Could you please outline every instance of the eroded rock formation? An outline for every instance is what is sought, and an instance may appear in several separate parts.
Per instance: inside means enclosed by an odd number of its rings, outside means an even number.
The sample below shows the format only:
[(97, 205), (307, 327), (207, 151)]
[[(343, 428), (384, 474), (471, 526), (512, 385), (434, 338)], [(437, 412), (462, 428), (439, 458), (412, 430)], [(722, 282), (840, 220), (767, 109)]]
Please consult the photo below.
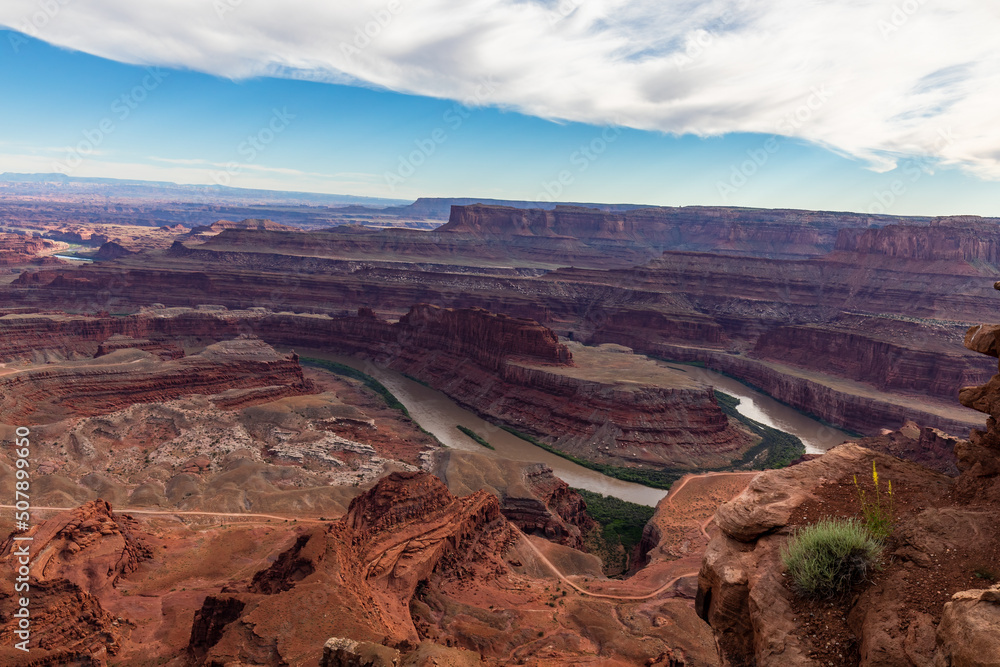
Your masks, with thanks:
[(286, 232), (301, 231), (297, 227), (281, 224), (268, 219), (251, 218), (240, 221), (219, 220), (209, 225), (192, 227), (187, 237), (208, 236), (213, 236), (227, 230), (249, 230), (267, 232)]
[[(270, 567), (257, 573), (242, 592), (212, 597), (195, 620), (189, 652), (203, 660), (248, 660), (268, 649), (277, 658), (292, 662), (319, 654), (327, 638), (336, 633), (358, 640), (395, 643), (420, 640), (407, 608), (418, 588), (432, 578), (489, 580), (507, 571), (503, 556), (515, 538), (501, 512), (497, 497), (484, 491), (455, 499), (438, 479), (425, 473), (394, 473), (378, 483), (372, 491), (354, 500), (342, 521), (306, 533)], [(329, 613), (316, 618), (289, 623), (288, 615), (296, 609), (325, 607)]]
[(954, 477), (959, 474), (955, 449), (961, 440), (935, 429), (921, 426), (909, 420), (901, 429), (862, 439), (857, 442), (864, 447), (900, 458), (916, 462), (931, 469)]
[(129, 256), (135, 253), (118, 243), (113, 241), (108, 241), (100, 246), (99, 250), (94, 254), (94, 258), (98, 260), (111, 260)]
[(586, 535), (600, 527), (586, 512), (586, 506), (581, 496), (569, 488), (568, 484), (555, 476), (550, 468), (540, 463), (531, 464), (449, 449), (440, 452), (435, 459), (435, 472), (455, 495), (465, 495), (480, 490), (487, 490), (498, 496), (504, 516), (525, 534), (542, 536), (551, 541), (578, 549), (584, 549)]
[(981, 424), (976, 415), (949, 405), (953, 385), (983, 383), (991, 373), (981, 360), (957, 344), (954, 334), (974, 322), (989, 300), (981, 279), (994, 267), (989, 232), (992, 220), (968, 218), (935, 220), (792, 211), (699, 208), (602, 211), (565, 207), (549, 212), (489, 206), (456, 207), (452, 222), (436, 231), (349, 228), (303, 233), (229, 228), (200, 244), (196, 240), (96, 265), (36, 271), (21, 275), (9, 289), (9, 302), (39, 306), (57, 302), (76, 309), (116, 312), (157, 302), (190, 307), (208, 300), (236, 309), (259, 307), (338, 316), (365, 306), (390, 316), (403, 316), (415, 302), (460, 309), (476, 307), (533, 319), (561, 334), (588, 343), (621, 343), (639, 352), (672, 359), (698, 361), (758, 386), (798, 408), (849, 429), (872, 435), (884, 428), (897, 429), (907, 419), (960, 436)]
[[(0, 342), (0, 358), (57, 360), (69, 355), (81, 357), (121, 347), (136, 356), (142, 348), (166, 357), (174, 339), (223, 340), (247, 333), (258, 335), (274, 345), (318, 349), (359, 356), (420, 379), (482, 414), (540, 437), (557, 438), (559, 447), (589, 458), (628, 465), (725, 465), (751, 444), (750, 436), (732, 425), (717, 404), (711, 387), (626, 353), (578, 348), (588, 362), (577, 364), (568, 346), (549, 329), (532, 320), (505, 316), (480, 309), (445, 309), (419, 303), (396, 322), (380, 318), (369, 309), (360, 309), (357, 315), (295, 315), (259, 309), (233, 311), (223, 308), (151, 309), (126, 317), (76, 317), (15, 314), (0, 318), (0, 333), (10, 333), (6, 347)], [(279, 357), (253, 367), (260, 377), (254, 386), (267, 386), (266, 375), (286, 373), (285, 381), (270, 384), (287, 387), (299, 386), (293, 358)], [(206, 353), (158, 365), (157, 373), (199, 365)], [(114, 354), (69, 364), (70, 369), (113, 363)], [(184, 382), (189, 394), (199, 385), (196, 373), (194, 382)], [(608, 370), (612, 364), (622, 365), (619, 374)], [(638, 377), (653, 372), (654, 380)], [(57, 373), (49, 370), (25, 373)]]
[[(30, 652), (28, 656), (14, 648), (18, 618), (12, 615), (18, 605), (13, 567), (0, 576), (5, 587), (0, 602), (4, 620), (0, 628), (0, 657), (12, 664), (76, 664), (74, 657), (81, 654), (100, 659), (116, 655), (131, 631), (133, 625), (109, 612), (102, 605), (101, 599), (113, 596), (110, 590), (153, 555), (141, 531), (131, 517), (114, 513), (108, 502), (97, 500), (35, 525), (25, 533), (14, 533), (0, 545), (0, 556), (15, 563), (18, 549), (28, 543), (32, 559), (28, 576), (31, 625)], [(14, 536), (32, 538), (31, 542), (15, 541)], [(34, 663), (29, 660), (49, 660)]]
[(165, 361), (141, 349), (121, 349), (91, 360), (64, 363), (7, 375), (0, 379), (0, 414), (8, 423), (28, 420), (34, 423), (52, 421), (72, 415), (89, 416), (108, 413), (134, 403), (163, 401), (189, 394), (217, 394), (227, 391), (274, 387), (271, 398), (310, 392), (312, 386), (303, 376), (297, 360), (293, 355), (280, 355), (260, 339), (244, 337), (211, 345), (198, 354)]
[[(907, 453), (918, 459), (929, 457), (940, 467), (949, 468), (948, 462), (933, 452), (919, 452), (920, 445), (953, 444), (957, 460), (958, 479), (848, 443), (790, 469), (761, 473), (738, 499), (720, 506), (715, 519), (722, 532), (710, 542), (699, 577), (698, 612), (713, 628), (724, 665), (818, 665), (823, 664), (898, 665), (1000, 665), (996, 638), (1000, 625), (996, 588), (985, 589), (975, 584), (997, 578), (993, 566), (1000, 555), (997, 510), (1000, 505), (1000, 411), (1000, 374), (985, 385), (962, 389), (961, 403), (990, 415), (986, 431), (974, 430), (969, 441), (956, 441), (909, 423), (902, 432), (867, 440), (893, 453)], [(826, 516), (850, 516), (860, 513), (855, 483), (876, 465), (882, 480), (892, 480), (896, 507), (895, 525), (886, 547), (892, 559), (850, 598), (833, 603), (800, 600), (789, 588), (780, 555), (794, 529)], [(969, 349), (997, 357), (996, 326), (973, 326), (965, 338)]]
[[(619, 601), (582, 596), (570, 589), (565, 596), (537, 552), (504, 517), (498, 497), (484, 490), (461, 497), (451, 495), (440, 480), (425, 473), (391, 474), (353, 502), (346, 516), (331, 525), (307, 529), (268, 567), (207, 597), (195, 618), (187, 653), (196, 664), (237, 661), (247, 664), (299, 663), (317, 661), (332, 665), (489, 665), (522, 664), (566, 667), (592, 661), (612, 667), (640, 664), (682, 666), (714, 664), (707, 628), (695, 618), (688, 602), (667, 597)], [(581, 554), (565, 547), (549, 543), (548, 558), (568, 569)]]

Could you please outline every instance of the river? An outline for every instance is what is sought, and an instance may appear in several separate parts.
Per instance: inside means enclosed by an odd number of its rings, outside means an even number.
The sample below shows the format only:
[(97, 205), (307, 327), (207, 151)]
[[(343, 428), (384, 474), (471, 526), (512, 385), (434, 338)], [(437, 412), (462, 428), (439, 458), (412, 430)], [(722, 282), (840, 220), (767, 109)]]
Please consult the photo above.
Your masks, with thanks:
[[(571, 486), (653, 507), (668, 492), (612, 478), (574, 463), (535, 446), (491, 424), (472, 412), (461, 407), (443, 393), (411, 380), (397, 372), (376, 366), (363, 360), (311, 350), (299, 350), (303, 355), (331, 360), (357, 369), (374, 377), (395, 395), (418, 424), (450, 448), (514, 460), (544, 463)], [(807, 451), (820, 452), (842, 442), (836, 434), (841, 432), (824, 425), (730, 378), (696, 367), (666, 364), (676, 369), (695, 374), (725, 392), (741, 399), (739, 410), (753, 419), (797, 435), (807, 443)], [(484, 437), (496, 450), (491, 451), (474, 442), (457, 429), (457, 425), (465, 426)]]
[(848, 433), (824, 424), (765, 394), (752, 389), (735, 379), (703, 368), (687, 365), (658, 362), (670, 368), (691, 374), (720, 391), (740, 399), (737, 409), (740, 413), (756, 421), (799, 437), (805, 446), (807, 454), (820, 454), (835, 446), (854, 438)]

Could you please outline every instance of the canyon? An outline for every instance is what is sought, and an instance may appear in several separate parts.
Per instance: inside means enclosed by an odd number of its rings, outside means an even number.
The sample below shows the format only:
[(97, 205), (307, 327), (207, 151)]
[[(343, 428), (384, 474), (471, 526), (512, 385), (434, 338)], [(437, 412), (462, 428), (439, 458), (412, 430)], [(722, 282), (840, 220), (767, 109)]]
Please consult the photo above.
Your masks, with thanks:
[(956, 385), (984, 382), (991, 372), (981, 359), (956, 342), (991, 298), (983, 280), (995, 269), (993, 220), (967, 217), (906, 219), (805, 212), (732, 209), (645, 209), (610, 211), (565, 206), (537, 211), (476, 204), (454, 208), (448, 223), (433, 231), (345, 227), (309, 232), (227, 229), (204, 240), (178, 239), (169, 247), (80, 267), (42, 268), (19, 275), (6, 291), (9, 303), (36, 308), (47, 302), (78, 312), (130, 312), (153, 303), (191, 307), (210, 302), (236, 309), (259, 307), (305, 314), (343, 315), (368, 307), (384, 318), (400, 318), (416, 303), (449, 308), (481, 308), (515, 317), (533, 319), (562, 337), (587, 344), (616, 343), (653, 356), (698, 363), (739, 378), (797, 408), (848, 429), (868, 435), (900, 427), (906, 418), (962, 437), (983, 424), (981, 417), (950, 402)]
[[(0, 329), (11, 343), (0, 349), (0, 360), (29, 356), (54, 362), (59, 350), (70, 350), (75, 356), (113, 352), (90, 359), (61, 362), (64, 373), (49, 367), (0, 378), (0, 415), (6, 394), (39, 408), (42, 393), (51, 402), (60, 402), (59, 391), (81, 391), (94, 406), (130, 382), (139, 402), (146, 390), (162, 400), (169, 400), (171, 383), (181, 383), (187, 393), (216, 394), (225, 385), (233, 392), (242, 386), (239, 376), (223, 367), (210, 377), (199, 378), (198, 361), (203, 358), (219, 359), (219, 345), (251, 367), (258, 386), (284, 386), (270, 395), (279, 399), (284, 392), (309, 389), (293, 357), (273, 358), (263, 354), (267, 345), (238, 336), (257, 335), (271, 344), (348, 353), (407, 374), (438, 389), (485, 416), (543, 438), (554, 438), (556, 447), (604, 464), (694, 467), (723, 467), (747, 451), (754, 439), (721, 411), (710, 386), (615, 347), (586, 348), (573, 343), (577, 356), (548, 329), (531, 320), (507, 317), (479, 309), (445, 309), (419, 304), (394, 323), (379, 318), (367, 308), (352, 316), (314, 316), (273, 313), (261, 308), (238, 312), (222, 308), (154, 308), (126, 317), (98, 317), (16, 314), (0, 317)], [(169, 344), (177, 339), (204, 342), (223, 339), (194, 356), (160, 362), (154, 351), (171, 356)], [(142, 370), (156, 359), (155, 385), (144, 389)], [(115, 369), (129, 364), (119, 387), (114, 386)], [(253, 351), (265, 356), (254, 360)]]
[[(988, 655), (996, 594), (974, 570), (1000, 559), (996, 520), (1000, 376), (995, 377), (1000, 326), (976, 324), (997, 302), (989, 286), (1000, 267), (998, 221), (974, 217), (920, 218), (716, 207), (508, 206), (514, 202), (423, 200), (370, 213), (365, 207), (202, 205), (143, 201), (107, 206), (63, 194), (73, 201), (4, 204), (0, 258), (11, 270), (0, 286), (0, 434), (11, 439), (19, 426), (32, 432), (32, 599), (41, 664), (599, 665), (969, 664), (969, 647)], [(855, 514), (853, 480), (874, 465), (897, 489), (899, 513), (886, 567), (849, 600), (809, 607), (784, 583), (779, 554), (795, 531), (823, 516)], [(856, 433), (853, 441), (758, 474), (772, 454), (758, 424), (741, 417), (703, 369), (726, 373), (803, 412)], [(667, 472), (669, 490), (626, 548), (615, 532), (635, 508), (577, 491), (538, 459), (512, 460), (488, 444), (500, 432), (596, 468), (645, 482)], [(390, 376), (440, 392), (479, 421), (442, 417), (467, 449), (445, 447), (390, 390)], [(0, 660), (31, 665), (13, 650), (13, 572), (0, 573)], [(13, 498), (18, 476), (12, 452), (0, 449), (0, 495)], [(17, 533), (10, 517), (0, 517), (0, 555), (10, 556)], [(69, 246), (89, 263), (50, 258)]]
[(165, 360), (143, 349), (121, 347), (91, 360), (71, 361), (6, 374), (0, 377), (0, 414), (7, 423), (37, 424), (58, 421), (69, 416), (93, 416), (109, 413), (132, 404), (168, 401), (185, 394), (226, 394), (228, 406), (236, 406), (243, 400), (253, 400), (265, 395), (273, 399), (309, 392), (312, 388), (293, 357), (280, 355), (260, 340), (247, 338), (212, 344), (199, 353), (177, 359)]

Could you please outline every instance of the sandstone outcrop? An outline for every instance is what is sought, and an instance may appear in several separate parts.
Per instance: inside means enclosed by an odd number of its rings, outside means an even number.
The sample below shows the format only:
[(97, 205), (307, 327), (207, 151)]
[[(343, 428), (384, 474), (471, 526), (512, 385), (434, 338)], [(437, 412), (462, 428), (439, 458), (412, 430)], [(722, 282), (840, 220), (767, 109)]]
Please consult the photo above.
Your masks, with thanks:
[(281, 224), (268, 219), (251, 218), (240, 221), (219, 220), (209, 225), (192, 227), (188, 235), (189, 237), (206, 236), (211, 236), (227, 230), (246, 230), (276, 232), (290, 232), (301, 231), (297, 227)]
[(399, 651), (373, 642), (361, 642), (341, 637), (335, 637), (328, 640), (324, 645), (323, 655), (320, 661), (320, 667), (398, 667), (401, 655)]
[[(11, 334), (7, 348), (0, 342), (0, 358), (57, 358), (119, 348), (119, 355), (145, 349), (167, 357), (174, 339), (222, 340), (248, 333), (259, 335), (271, 344), (333, 351), (363, 357), (426, 382), (482, 414), (532, 434), (557, 439), (558, 447), (589, 458), (628, 465), (724, 466), (752, 443), (749, 435), (734, 427), (718, 406), (711, 387), (619, 349), (593, 350), (575, 345), (583, 361), (577, 364), (570, 349), (549, 329), (532, 320), (505, 316), (477, 308), (445, 309), (420, 303), (394, 323), (379, 317), (369, 309), (360, 309), (357, 315), (295, 315), (256, 309), (235, 312), (227, 309), (151, 309), (126, 317), (81, 317), (14, 315), (0, 317), (0, 333)], [(295, 373), (293, 358), (271, 359), (271, 372)], [(206, 353), (165, 363), (164, 373), (176, 364), (196, 366)], [(284, 380), (269, 383), (275, 386), (300, 388), (301, 380), (288, 374)], [(110, 364), (114, 355), (104, 355), (93, 361), (73, 362), (88, 367), (100, 361)], [(190, 394), (198, 381), (184, 383)], [(262, 381), (244, 386), (268, 386)]]
[(64, 231), (53, 231), (45, 233), (45, 238), (69, 243), (95, 246), (99, 246), (110, 241), (106, 235), (93, 233), (89, 231), (71, 230)]
[(72, 415), (89, 416), (111, 412), (134, 403), (163, 401), (189, 394), (217, 394), (225, 390), (273, 387), (281, 387), (277, 396), (307, 393), (312, 389), (294, 355), (281, 355), (257, 338), (240, 338), (211, 345), (198, 354), (165, 361), (141, 349), (121, 349), (95, 359), (61, 364), (7, 375), (0, 378), (0, 413), (7, 422), (28, 420), (34, 423), (43, 423)]
[(953, 477), (958, 476), (959, 473), (955, 451), (961, 440), (933, 428), (923, 427), (909, 420), (897, 431), (893, 431), (859, 440), (858, 444), (867, 448), (918, 463), (931, 469)]
[(927, 227), (895, 224), (879, 228), (865, 229), (844, 229), (839, 232), (835, 251), (863, 255), (876, 255), (914, 261), (950, 263), (957, 271), (967, 264), (984, 264), (996, 266), (1000, 263), (1000, 231), (994, 221), (974, 216), (957, 216), (932, 219)]
[[(733, 427), (716, 402), (712, 388), (649, 363), (646, 372), (655, 372), (662, 382), (640, 380), (632, 373), (643, 372), (643, 360), (634, 359), (629, 351), (576, 349), (588, 362), (583, 363), (547, 329), (530, 320), (508, 318), (478, 309), (442, 309), (420, 304), (394, 324), (387, 324), (363, 310), (355, 320), (331, 319), (333, 327), (365, 328), (372, 332), (362, 338), (341, 334), (340, 344), (379, 363), (417, 378), (482, 414), (538, 436), (553, 438), (558, 448), (593, 459), (634, 465), (638, 463), (688, 466), (726, 464), (751, 443), (748, 435)], [(617, 363), (622, 365), (620, 372), (613, 372)], [(373, 340), (382, 345), (372, 349)]]
[[(272, 566), (256, 574), (243, 593), (217, 595), (196, 617), (189, 652), (200, 660), (249, 660), (264, 650), (291, 663), (320, 653), (325, 641), (334, 631), (359, 641), (385, 642), (420, 641), (407, 607), (419, 587), (432, 578), (475, 578), (486, 581), (507, 571), (503, 556), (515, 538), (500, 510), (498, 499), (487, 491), (455, 499), (440, 481), (425, 473), (395, 473), (381, 480), (370, 492), (354, 500), (342, 521), (304, 534)], [(328, 600), (328, 613), (309, 621), (287, 622), (294, 609), (323, 607), (321, 600)]]
[(146, 339), (137, 339), (120, 334), (115, 334), (98, 344), (94, 357), (100, 357), (120, 350), (131, 349), (138, 349), (153, 353), (165, 360), (183, 358), (185, 354), (183, 349), (170, 343), (153, 341)]
[(25, 265), (43, 253), (52, 251), (59, 246), (51, 241), (34, 236), (11, 233), (0, 233), (0, 266), (12, 266)]
[(942, 619), (937, 631), (937, 643), (939, 647), (935, 661), (935, 667), (960, 667), (969, 666), (996, 667), (1000, 662), (1000, 585), (991, 589), (963, 591), (955, 594), (949, 602), (945, 604)]
[(727, 251), (732, 253), (772, 257), (797, 257), (821, 255), (833, 249), (839, 229), (855, 226), (867, 226), (874, 218), (859, 215), (785, 210), (762, 210), (715, 207), (648, 207), (627, 211), (611, 212), (577, 206), (556, 206), (553, 210), (523, 209), (491, 205), (453, 206), (449, 222), (437, 231), (469, 234), (485, 240), (515, 242), (526, 238), (543, 239), (574, 239), (591, 248), (607, 253), (631, 251), (633, 258), (641, 260), (642, 250), (650, 257), (665, 250)]
[(551, 541), (578, 549), (583, 549), (586, 535), (600, 527), (586, 512), (586, 505), (581, 496), (569, 488), (568, 484), (555, 476), (550, 468), (540, 463), (531, 464), (490, 457), (485, 455), (448, 449), (440, 452), (435, 458), (435, 472), (455, 495), (465, 495), (481, 490), (486, 490), (498, 496), (504, 516), (525, 534), (542, 536)]
[(955, 435), (964, 436), (972, 429), (983, 425), (985, 420), (975, 412), (932, 398), (917, 399), (910, 395), (887, 394), (867, 385), (781, 363), (759, 360), (709, 349), (666, 344), (656, 351), (677, 360), (703, 362), (710, 369), (736, 377), (774, 398), (804, 412), (814, 415), (827, 422), (867, 435), (876, 435), (886, 428), (897, 429), (909, 420)]
[(478, 654), (464, 649), (441, 646), (430, 642), (421, 642), (414, 650), (402, 653), (398, 650), (370, 642), (360, 642), (344, 638), (337, 637), (329, 639), (324, 646), (323, 656), (320, 660), (320, 667), (478, 667), (483, 664)]
[[(145, 543), (137, 524), (129, 515), (114, 514), (110, 504), (103, 500), (96, 500), (33, 526), (31, 530), (18, 536), (32, 538), (32, 553), (31, 576), (40, 581), (60, 579), (67, 579), (93, 594), (100, 594), (105, 586), (115, 586), (121, 578), (135, 571), (139, 563), (150, 558), (153, 553)], [(0, 556), (9, 557), (16, 544), (12, 536), (0, 544)], [(87, 568), (80, 568), (80, 561), (87, 561)]]
[[(883, 392), (916, 393), (953, 400), (955, 388), (985, 380), (983, 366), (977, 358), (967, 350), (955, 349), (945, 345), (925, 345), (923, 349), (913, 349), (911, 341), (929, 338), (922, 324), (898, 322), (890, 326), (882, 322), (873, 323), (869, 318), (840, 317), (835, 325), (803, 325), (776, 327), (757, 338), (752, 354), (756, 358), (802, 368), (867, 384)], [(962, 328), (958, 326), (947, 327), (953, 337), (958, 338)]]
[[(157, 510), (217, 511), (230, 513), (307, 514), (334, 517), (345, 512), (350, 500), (379, 477), (395, 470), (416, 470), (422, 452), (437, 447), (435, 441), (402, 415), (344, 382), (320, 378), (323, 387), (340, 391), (273, 397), (271, 387), (231, 390), (212, 395), (188, 395), (165, 402), (135, 403), (122, 409), (92, 417), (73, 418), (32, 428), (38, 436), (33, 453), (37, 462), (32, 487), (34, 503), (47, 506), (71, 506), (99, 497), (121, 505)], [(0, 464), (0, 492), (14, 493), (14, 467)], [(365, 399), (370, 413), (344, 402)]]
[[(667, 597), (620, 601), (583, 596), (554, 579), (536, 551), (503, 516), (499, 498), (485, 490), (454, 498), (440, 480), (425, 473), (391, 474), (353, 502), (346, 516), (331, 525), (301, 530), (290, 547), (248, 580), (227, 585), (223, 591), (209, 594), (195, 618), (186, 655), (196, 664), (237, 661), (247, 664), (323, 662), (332, 665), (491, 665), (521, 664), (566, 667), (590, 662), (615, 667), (643, 664), (706, 666), (716, 664), (707, 628), (695, 617), (688, 602)], [(571, 550), (552, 544), (553, 550)]]
[[(715, 516), (722, 533), (709, 543), (699, 578), (698, 613), (712, 625), (724, 665), (817, 665), (821, 664), (900, 665), (966, 665), (995, 664), (1000, 603), (996, 587), (983, 589), (975, 583), (996, 580), (995, 564), (1000, 556), (997, 509), (1000, 504), (998, 415), (1000, 375), (984, 385), (961, 390), (964, 405), (990, 414), (986, 430), (975, 430), (968, 441), (952, 439), (909, 423), (901, 431), (862, 441), (933, 464), (954, 474), (957, 462), (958, 479), (848, 443), (819, 457), (784, 470), (760, 473), (740, 497), (721, 506)], [(876, 575), (849, 598), (830, 603), (801, 600), (792, 593), (782, 572), (781, 552), (796, 528), (826, 516), (851, 516), (860, 513), (855, 480), (863, 484), (875, 464), (882, 480), (892, 480), (896, 511), (894, 528), (885, 548), (892, 557)], [(996, 357), (995, 327), (984, 325), (970, 329), (965, 341), (969, 349)], [(940, 454), (951, 444), (958, 460), (953, 463)]]
[(116, 242), (112, 241), (108, 241), (102, 245), (94, 255), (94, 259), (101, 260), (111, 260), (116, 259), (134, 254), (135, 253)]
[[(27, 655), (13, 648), (17, 619), (12, 613), (16, 607), (16, 595), (0, 594), (0, 605), (5, 621), (0, 627), (0, 636), (3, 640), (0, 656), (9, 664), (78, 664), (72, 659), (80, 653), (103, 659), (117, 654), (133, 627), (127, 620), (109, 613), (100, 600), (114, 595), (111, 591), (121, 579), (134, 572), (140, 563), (151, 558), (152, 553), (135, 521), (130, 516), (115, 514), (108, 502), (97, 500), (32, 526), (28, 532), (13, 534), (0, 544), (0, 556), (13, 561), (18, 547), (30, 543), (31, 560), (30, 573), (31, 653)], [(14, 575), (5, 573), (2, 578), (6, 591), (14, 591)], [(14, 536), (33, 538), (30, 542), (16, 542)], [(30, 660), (49, 660), (43, 663)]]
[[(870, 471), (874, 459), (884, 479), (892, 479), (895, 489), (911, 490), (923, 498), (944, 496), (950, 489), (952, 481), (917, 465), (872, 452), (852, 444), (845, 444), (816, 459), (783, 470), (760, 473), (741, 496), (719, 507), (715, 520), (722, 532), (709, 542), (699, 577), (697, 612), (713, 627), (723, 665), (823, 665), (826, 646), (818, 646), (800, 617), (814, 610), (800, 608), (782, 573), (781, 553), (804, 506), (815, 505), (831, 514), (853, 514), (857, 509), (851, 506), (852, 477)], [(913, 569), (895, 575), (893, 583), (881, 583), (876, 591), (867, 591), (864, 600), (842, 613), (857, 616), (855, 635), (834, 646), (830, 658), (836, 664), (875, 664), (866, 657), (873, 651), (882, 650), (904, 657), (906, 636), (888, 624), (899, 623), (900, 611), (891, 618), (868, 618), (867, 611), (876, 617), (886, 609), (900, 605), (899, 595), (892, 592), (925, 574), (916, 571), (931, 564), (916, 556), (909, 558)], [(846, 494), (847, 508), (830, 501), (832, 493)], [(914, 533), (913, 542), (924, 548), (928, 539), (926, 532)], [(920, 649), (925, 662), (933, 658), (933, 643)], [(876, 639), (888, 645), (878, 649), (871, 643)], [(958, 531), (948, 538), (949, 544), (959, 537)], [(897, 553), (901, 558), (907, 547), (901, 546)], [(826, 511), (819, 502), (828, 503)], [(910, 613), (906, 621), (916, 618)]]

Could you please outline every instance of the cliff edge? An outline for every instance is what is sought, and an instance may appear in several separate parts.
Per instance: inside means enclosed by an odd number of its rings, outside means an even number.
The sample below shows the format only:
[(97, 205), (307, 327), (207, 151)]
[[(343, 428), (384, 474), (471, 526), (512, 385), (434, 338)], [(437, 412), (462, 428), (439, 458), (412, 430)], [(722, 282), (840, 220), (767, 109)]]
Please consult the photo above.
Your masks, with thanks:
[[(762, 472), (739, 497), (719, 507), (715, 519), (721, 531), (709, 543), (701, 568), (696, 606), (698, 614), (712, 626), (722, 664), (729, 666), (850, 665), (892, 665), (926, 667), (1000, 666), (1000, 573), (996, 564), (1000, 561), (1000, 378), (998, 374), (986, 385), (961, 389), (961, 404), (989, 414), (987, 428), (953, 444), (959, 476), (951, 478), (914, 463), (847, 442), (816, 459), (786, 469)], [(869, 484), (873, 463), (883, 480), (892, 480), (896, 500), (895, 525), (887, 544), (881, 570), (845, 598), (827, 602), (801, 599), (792, 592), (782, 564), (782, 552), (794, 531), (827, 516), (848, 517), (860, 514), (855, 478)], [(970, 350), (997, 357), (999, 325), (980, 325), (969, 330), (964, 343)]]

